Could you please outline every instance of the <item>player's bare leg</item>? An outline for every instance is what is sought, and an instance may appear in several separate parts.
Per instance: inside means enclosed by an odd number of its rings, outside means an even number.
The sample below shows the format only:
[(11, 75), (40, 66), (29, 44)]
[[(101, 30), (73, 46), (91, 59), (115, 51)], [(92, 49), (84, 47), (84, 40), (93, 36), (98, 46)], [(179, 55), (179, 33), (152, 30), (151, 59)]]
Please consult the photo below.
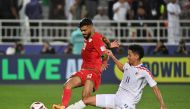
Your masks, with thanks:
[(85, 81), (85, 83), (82, 93), (82, 97), (83, 99), (90, 96), (93, 91), (94, 86), (94, 82), (92, 80), (88, 79)]
[(64, 89), (62, 99), (62, 105), (57, 105), (55, 103), (52, 107), (52, 109), (65, 109), (67, 106), (70, 100), (71, 95), (71, 91), (73, 87), (74, 88), (77, 87), (81, 85), (81, 81), (80, 77), (76, 76), (75, 76), (71, 78), (64, 84)]
[(80, 86), (81, 86), (81, 81), (80, 77), (76, 76), (75, 76), (71, 78), (64, 84), (64, 90), (62, 96), (62, 105), (66, 107), (67, 107), (71, 97), (72, 89), (73, 88)]
[[(93, 91), (94, 83), (92, 80), (86, 80), (86, 81), (83, 92), (83, 100), (84, 104), (89, 105), (96, 106), (96, 96), (90, 96)], [(105, 109), (110, 109), (108, 108), (102, 108)]]
[[(73, 104), (66, 108), (67, 109), (83, 109), (85, 106), (86, 108), (86, 106), (85, 102), (88, 103), (86, 104), (92, 105), (93, 101), (93, 97), (90, 97), (90, 96), (93, 91), (94, 86), (94, 82), (91, 80), (87, 79), (85, 82), (85, 84), (82, 92), (82, 96), (83, 100), (79, 100), (81, 101), (74, 103), (76, 104)], [(83, 101), (84, 99), (86, 101), (84, 102)]]

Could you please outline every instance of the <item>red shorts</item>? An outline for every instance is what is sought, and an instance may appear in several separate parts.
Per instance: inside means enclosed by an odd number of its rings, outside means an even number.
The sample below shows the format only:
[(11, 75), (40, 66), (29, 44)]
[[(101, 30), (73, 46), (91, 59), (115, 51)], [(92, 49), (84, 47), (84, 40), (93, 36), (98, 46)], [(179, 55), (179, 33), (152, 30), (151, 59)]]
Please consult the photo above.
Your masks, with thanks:
[(81, 84), (84, 85), (86, 80), (92, 80), (94, 83), (94, 90), (97, 90), (99, 86), (101, 83), (101, 73), (100, 75), (97, 71), (93, 70), (83, 69), (73, 74), (72, 76), (79, 76), (81, 80)]

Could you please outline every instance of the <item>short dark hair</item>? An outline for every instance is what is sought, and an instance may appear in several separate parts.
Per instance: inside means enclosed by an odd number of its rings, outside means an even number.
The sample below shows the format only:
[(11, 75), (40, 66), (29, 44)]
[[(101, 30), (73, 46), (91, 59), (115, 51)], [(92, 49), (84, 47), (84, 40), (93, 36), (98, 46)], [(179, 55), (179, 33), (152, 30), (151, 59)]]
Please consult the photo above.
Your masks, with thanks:
[(135, 45), (131, 45), (127, 48), (130, 50), (135, 53), (139, 55), (139, 59), (143, 58), (144, 56), (144, 50), (142, 46), (134, 44)]
[(87, 18), (83, 18), (80, 22), (79, 25), (80, 29), (82, 26), (89, 25), (93, 25), (93, 23), (91, 19)]

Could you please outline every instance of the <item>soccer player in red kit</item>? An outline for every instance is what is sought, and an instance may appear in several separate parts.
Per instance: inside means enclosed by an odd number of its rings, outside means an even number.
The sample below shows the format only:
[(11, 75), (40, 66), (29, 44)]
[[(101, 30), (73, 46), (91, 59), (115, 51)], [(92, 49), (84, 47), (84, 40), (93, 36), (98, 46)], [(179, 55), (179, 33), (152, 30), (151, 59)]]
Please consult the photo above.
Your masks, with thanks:
[(81, 70), (73, 74), (67, 81), (64, 85), (64, 89), (62, 97), (62, 104), (60, 105), (53, 104), (53, 109), (64, 109), (67, 107), (71, 97), (72, 89), (77, 87), (84, 86), (82, 93), (82, 97), (84, 98), (90, 96), (93, 91), (97, 90), (101, 82), (101, 74), (104, 69), (108, 67), (107, 66), (108, 57), (105, 52), (106, 50), (106, 44), (109, 48), (118, 47), (119, 45), (117, 41), (115, 41), (111, 43), (103, 36), (99, 33), (94, 31), (93, 24), (91, 20), (87, 18), (85, 18), (80, 21), (79, 26), (84, 38), (84, 45), (81, 53), (83, 61), (81, 68)]

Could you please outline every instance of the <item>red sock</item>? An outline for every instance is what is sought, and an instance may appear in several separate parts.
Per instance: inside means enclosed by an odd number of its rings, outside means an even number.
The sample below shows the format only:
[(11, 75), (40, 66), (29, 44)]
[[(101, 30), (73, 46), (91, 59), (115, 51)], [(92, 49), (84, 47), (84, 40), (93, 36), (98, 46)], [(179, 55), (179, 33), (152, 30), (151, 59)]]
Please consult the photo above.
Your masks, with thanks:
[(62, 97), (62, 105), (66, 107), (67, 107), (71, 97), (71, 91), (72, 93), (71, 89), (64, 89), (64, 91)]

